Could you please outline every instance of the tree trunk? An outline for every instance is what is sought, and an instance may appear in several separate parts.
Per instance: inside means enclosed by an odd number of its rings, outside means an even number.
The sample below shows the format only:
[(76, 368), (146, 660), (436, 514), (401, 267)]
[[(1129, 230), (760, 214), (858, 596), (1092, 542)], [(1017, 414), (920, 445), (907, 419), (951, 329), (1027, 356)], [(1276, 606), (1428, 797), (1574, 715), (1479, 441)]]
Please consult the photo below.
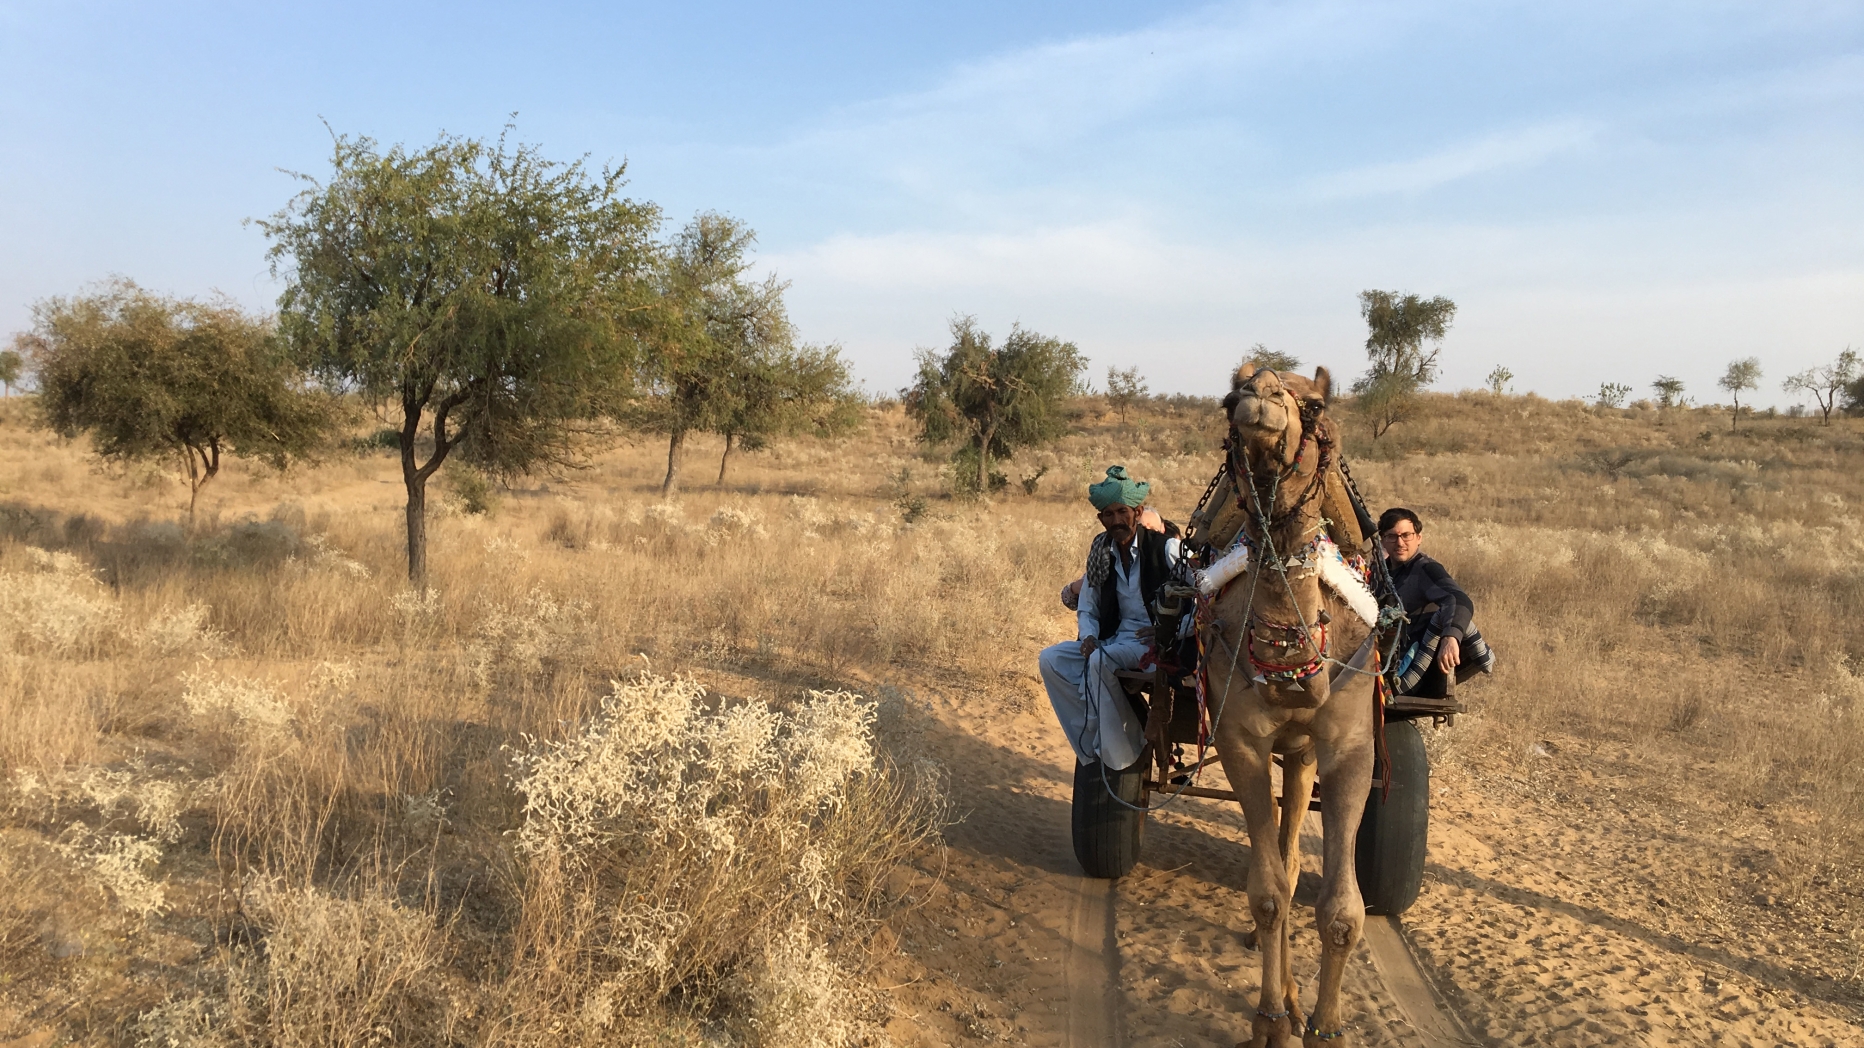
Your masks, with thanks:
[(717, 484), (723, 487), (726, 477), (727, 463), (735, 442), (735, 434), (728, 432), (725, 436), (725, 446), (720, 465)]
[(406, 531), (409, 581), (420, 592), (425, 593), (427, 580), (425, 516), (425, 485), (427, 478), (418, 467), (415, 450), (415, 438), (417, 434), (420, 415), (417, 408), (411, 416), (406, 418), (401, 434), (401, 455), (407, 500), (406, 507)]
[(663, 497), (670, 495), (676, 486), (680, 451), (682, 447), (685, 434), (684, 429), (676, 429), (670, 435), (667, 470), (661, 491)]
[(1737, 428), (1740, 410), (1738, 394), (1732, 397), (1734, 404), (1733, 411), (1731, 417), (1731, 431)]
[(979, 470), (977, 491), (980, 496), (986, 496), (990, 493), (989, 488), (989, 448), (994, 437), (995, 426), (993, 424), (990, 428), (981, 433), (978, 448)]

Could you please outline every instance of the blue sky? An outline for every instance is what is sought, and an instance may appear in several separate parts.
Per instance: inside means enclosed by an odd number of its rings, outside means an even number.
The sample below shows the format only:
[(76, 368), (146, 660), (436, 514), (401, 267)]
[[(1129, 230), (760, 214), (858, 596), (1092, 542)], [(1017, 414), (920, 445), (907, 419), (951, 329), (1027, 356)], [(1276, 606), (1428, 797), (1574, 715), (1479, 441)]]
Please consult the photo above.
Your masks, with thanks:
[(1355, 294), (1369, 286), (1452, 296), (1461, 310), (1443, 352), (1446, 388), (1476, 385), (1496, 363), (1514, 371), (1516, 388), (1560, 397), (1674, 373), (1705, 401), (1728, 359), (1757, 354), (1766, 372), (1762, 401), (1785, 403), (1778, 380), (1864, 341), (1864, 12), (1860, 3), (1072, 3), (548, 5), (0, 3), (0, 334), (27, 326), (30, 303), (116, 272), (170, 293), (225, 292), (261, 309), (275, 298), (260, 233), (241, 221), (275, 212), (294, 190), (279, 168), (322, 172), (332, 128), (388, 141), (429, 142), (439, 130), (493, 136), (515, 110), (521, 137), (558, 156), (628, 161), (632, 194), (659, 202), (675, 222), (704, 207), (730, 211), (760, 230), (761, 262), (791, 280), (790, 309), (809, 340), (839, 342), (872, 390), (905, 383), (914, 346), (939, 344), (953, 312), (973, 313), (998, 333), (1015, 321), (1078, 342), (1096, 367), (1138, 365), (1157, 391), (1220, 393), (1228, 370), (1255, 341), (1351, 375), (1365, 366)]

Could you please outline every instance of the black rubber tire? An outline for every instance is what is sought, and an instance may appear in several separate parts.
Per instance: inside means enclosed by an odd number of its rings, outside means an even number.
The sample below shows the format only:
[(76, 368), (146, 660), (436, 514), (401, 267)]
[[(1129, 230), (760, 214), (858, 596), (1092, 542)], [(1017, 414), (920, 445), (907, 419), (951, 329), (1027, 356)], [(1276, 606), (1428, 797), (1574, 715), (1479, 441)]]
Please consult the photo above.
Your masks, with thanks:
[(1099, 762), (1076, 766), (1072, 802), (1072, 842), (1077, 859), (1087, 877), (1113, 879), (1127, 874), (1137, 862), (1145, 814), (1114, 801), (1108, 790), (1129, 804), (1142, 805), (1143, 760), (1127, 770), (1106, 769), (1104, 783)]
[(1415, 902), (1422, 885), (1427, 851), (1429, 811), (1429, 762), (1421, 735), (1412, 721), (1395, 721), (1385, 725), (1386, 748), (1390, 759), (1391, 786), (1388, 793), (1375, 785), (1369, 796), (1357, 836), (1356, 869), (1358, 884), (1369, 914), (1399, 916)]

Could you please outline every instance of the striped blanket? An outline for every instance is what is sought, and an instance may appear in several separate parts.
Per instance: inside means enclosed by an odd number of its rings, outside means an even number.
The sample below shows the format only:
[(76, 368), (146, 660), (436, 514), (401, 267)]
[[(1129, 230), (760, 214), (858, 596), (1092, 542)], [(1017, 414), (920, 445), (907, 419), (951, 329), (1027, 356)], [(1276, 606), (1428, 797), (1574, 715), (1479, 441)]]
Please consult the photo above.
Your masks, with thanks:
[[(1442, 636), (1432, 627), (1426, 626), (1422, 633), (1401, 650), (1395, 661), (1393, 674), (1398, 694), (1409, 694), (1415, 689), (1434, 665)], [(1461, 661), (1456, 670), (1456, 683), (1461, 684), (1479, 673), (1493, 673), (1495, 654), (1473, 625), (1461, 640)]]

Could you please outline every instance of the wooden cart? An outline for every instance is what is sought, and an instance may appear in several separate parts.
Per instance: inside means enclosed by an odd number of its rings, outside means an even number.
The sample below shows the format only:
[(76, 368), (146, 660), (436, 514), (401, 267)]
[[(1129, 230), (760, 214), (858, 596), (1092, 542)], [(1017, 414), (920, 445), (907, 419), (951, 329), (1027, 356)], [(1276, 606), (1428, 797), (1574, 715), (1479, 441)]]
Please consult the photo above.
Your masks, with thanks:
[[(1446, 681), (1442, 697), (1401, 696), (1386, 706), (1384, 732), (1390, 779), (1389, 788), (1377, 771), (1358, 834), (1356, 875), (1370, 914), (1400, 914), (1415, 901), (1422, 883), (1428, 836), (1429, 764), (1422, 738), (1414, 722), (1424, 718), (1450, 725), (1463, 707), (1455, 698), (1453, 681)], [(1234, 791), (1201, 785), (1161, 784), (1149, 754), (1134, 768), (1113, 770), (1096, 763), (1077, 766), (1073, 787), (1072, 828), (1075, 853), (1088, 877), (1115, 878), (1128, 873), (1139, 858), (1147, 809), (1176, 795), (1235, 801)], [(1195, 756), (1199, 717), (1193, 678), (1175, 678), (1161, 670), (1119, 672), (1129, 700), (1148, 725), (1155, 716), (1170, 716), (1164, 738), (1188, 749), (1186, 765), (1173, 777), (1193, 778), (1201, 767), (1217, 765), (1215, 749), (1207, 749), (1201, 766)], [(1317, 784), (1311, 808), (1320, 808)]]

